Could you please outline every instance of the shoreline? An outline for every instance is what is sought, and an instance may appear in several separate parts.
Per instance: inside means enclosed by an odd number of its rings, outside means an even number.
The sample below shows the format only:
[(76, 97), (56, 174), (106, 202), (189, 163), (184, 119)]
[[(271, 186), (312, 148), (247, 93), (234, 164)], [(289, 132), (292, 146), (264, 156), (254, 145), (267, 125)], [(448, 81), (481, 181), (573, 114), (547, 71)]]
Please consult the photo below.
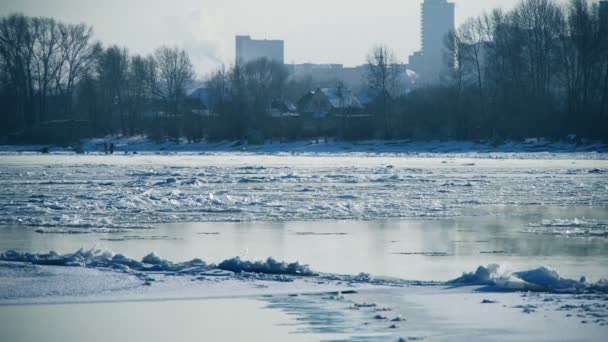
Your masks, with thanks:
[(137, 153), (151, 154), (166, 153), (231, 153), (276, 154), (286, 153), (301, 154), (354, 154), (358, 153), (381, 154), (455, 154), (478, 153), (596, 153), (601, 154), (608, 153), (608, 144), (593, 142), (581, 143), (558, 141), (551, 141), (543, 139), (527, 139), (523, 141), (512, 141), (497, 145), (485, 142), (465, 141), (441, 141), (437, 140), (427, 141), (395, 140), (396, 141), (374, 140), (352, 142), (331, 140), (327, 141), (304, 140), (291, 142), (272, 142), (261, 145), (242, 144), (237, 141), (187, 143), (183, 140), (179, 142), (168, 141), (161, 143), (155, 142), (141, 136), (134, 137), (114, 137), (91, 139), (87, 139), (72, 145), (48, 144), (0, 145), (0, 153), (6, 154), (15, 153), (98, 153), (105, 154), (104, 144), (114, 144), (114, 154)]

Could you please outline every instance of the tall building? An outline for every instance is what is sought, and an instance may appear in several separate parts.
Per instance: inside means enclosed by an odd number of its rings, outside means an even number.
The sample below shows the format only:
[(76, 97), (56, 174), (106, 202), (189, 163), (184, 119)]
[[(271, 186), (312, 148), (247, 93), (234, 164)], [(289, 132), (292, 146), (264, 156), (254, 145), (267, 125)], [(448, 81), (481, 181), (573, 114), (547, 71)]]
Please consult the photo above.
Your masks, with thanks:
[(235, 61), (238, 63), (247, 63), (254, 60), (262, 58), (266, 58), (284, 64), (284, 41), (280, 40), (254, 40), (249, 36), (236, 36), (236, 52)]
[(422, 80), (428, 83), (437, 82), (442, 71), (451, 63), (448, 56), (446, 55), (445, 38), (447, 34), (455, 29), (455, 5), (445, 0), (424, 0), (421, 7), (421, 43), (422, 47), (421, 51), (413, 55), (410, 59), (410, 64), (417, 64), (417, 71)]
[(599, 4), (599, 15), (601, 31), (604, 35), (608, 34), (608, 1), (600, 1)]

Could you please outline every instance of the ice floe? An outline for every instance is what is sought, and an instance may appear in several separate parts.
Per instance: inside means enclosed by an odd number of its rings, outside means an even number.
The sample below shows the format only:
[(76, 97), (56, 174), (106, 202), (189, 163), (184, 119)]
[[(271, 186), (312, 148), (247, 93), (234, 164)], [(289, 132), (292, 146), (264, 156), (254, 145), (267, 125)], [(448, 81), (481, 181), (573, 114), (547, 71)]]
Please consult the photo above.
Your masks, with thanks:
[(553, 235), (567, 237), (586, 237), (590, 238), (599, 237), (608, 237), (608, 221), (603, 220), (580, 218), (576, 218), (572, 219), (561, 219), (543, 220), (539, 223), (530, 223), (523, 232), (544, 235)]

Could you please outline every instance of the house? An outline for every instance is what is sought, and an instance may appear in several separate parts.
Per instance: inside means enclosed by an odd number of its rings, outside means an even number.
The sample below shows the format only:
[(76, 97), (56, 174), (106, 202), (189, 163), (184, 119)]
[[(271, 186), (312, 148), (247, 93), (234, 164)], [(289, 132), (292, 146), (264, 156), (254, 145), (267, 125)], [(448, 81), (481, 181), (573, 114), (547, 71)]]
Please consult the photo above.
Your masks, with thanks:
[(280, 100), (276, 99), (272, 101), (270, 108), (270, 115), (277, 118), (279, 117), (298, 116), (300, 115), (297, 112), (297, 107), (291, 101), (285, 100)]
[(298, 102), (298, 107), (301, 113), (311, 115), (317, 118), (323, 118), (329, 115), (339, 114), (354, 113), (361, 111), (363, 107), (357, 98), (348, 88), (338, 87), (334, 88), (318, 88), (317, 90), (306, 93)]

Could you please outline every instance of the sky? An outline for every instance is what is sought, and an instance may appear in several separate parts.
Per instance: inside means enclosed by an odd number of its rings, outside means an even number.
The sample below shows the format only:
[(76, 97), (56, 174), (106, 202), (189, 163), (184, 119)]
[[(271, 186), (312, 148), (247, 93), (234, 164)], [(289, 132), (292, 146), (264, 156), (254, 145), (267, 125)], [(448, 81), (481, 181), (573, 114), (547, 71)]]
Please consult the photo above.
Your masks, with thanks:
[[(420, 48), (420, 0), (198, 0), (0, 0), (0, 15), (19, 12), (29, 16), (47, 16), (71, 23), (84, 22), (94, 27), (95, 37), (105, 45), (115, 44), (127, 47), (130, 52), (145, 54), (153, 52), (159, 45), (180, 46), (189, 52), (198, 74), (202, 76), (223, 63), (230, 64), (234, 59), (234, 35), (250, 35), (255, 39), (285, 39), (285, 63), (336, 63), (352, 66), (363, 64), (366, 56), (374, 45), (385, 44), (394, 50), (400, 61), (407, 62), (407, 56)], [(467, 18), (498, 7), (509, 9), (515, 6), (520, 0), (453, 0), (456, 5), (456, 24), (462, 23)]]

